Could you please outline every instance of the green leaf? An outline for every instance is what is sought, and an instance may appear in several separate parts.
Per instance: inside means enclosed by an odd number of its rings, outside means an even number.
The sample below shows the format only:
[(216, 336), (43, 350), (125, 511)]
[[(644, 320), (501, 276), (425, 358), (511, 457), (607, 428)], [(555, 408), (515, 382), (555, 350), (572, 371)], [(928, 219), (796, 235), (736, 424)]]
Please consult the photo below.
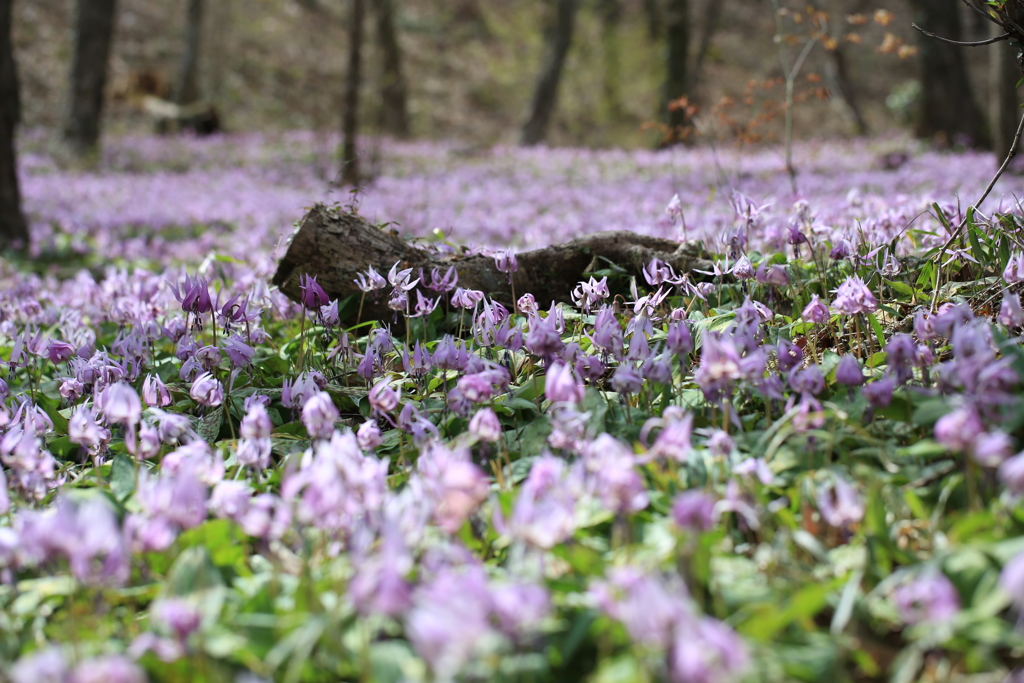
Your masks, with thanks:
[(224, 410), (223, 406), (219, 406), (203, 416), (198, 418), (192, 417), (192, 424), (193, 428), (207, 443), (214, 443), (218, 438), (224, 418)]
[(115, 453), (111, 464), (110, 483), (111, 491), (118, 502), (123, 502), (134, 492), (136, 480), (136, 463), (132, 458), (123, 453)]
[(827, 605), (830, 594), (836, 589), (841, 580), (837, 579), (827, 583), (809, 585), (799, 590), (780, 606), (777, 602), (765, 603), (758, 606), (757, 612), (738, 627), (739, 632), (756, 640), (769, 641), (780, 631), (794, 622), (813, 617)]
[(912, 287), (905, 283), (900, 281), (895, 281), (887, 279), (883, 281), (890, 286), (894, 291), (907, 297), (913, 298), (916, 292)]
[(867, 316), (880, 348), (884, 348), (886, 343), (884, 330), (874, 313), (868, 313)]

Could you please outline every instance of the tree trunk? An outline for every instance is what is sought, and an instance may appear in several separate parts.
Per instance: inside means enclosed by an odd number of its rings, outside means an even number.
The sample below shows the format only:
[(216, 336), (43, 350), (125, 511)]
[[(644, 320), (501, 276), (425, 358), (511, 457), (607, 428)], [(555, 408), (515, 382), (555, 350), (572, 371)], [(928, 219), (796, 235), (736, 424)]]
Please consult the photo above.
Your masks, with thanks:
[(828, 61), (826, 67), (830, 88), (840, 101), (854, 130), (857, 135), (867, 135), (869, 131), (868, 125), (859, 102), (858, 91), (850, 77), (846, 55), (841, 43), (831, 50), (826, 50)]
[[(383, 273), (398, 261), (402, 268), (413, 268), (415, 272), (455, 266), (459, 274), (459, 286), (480, 291), (512, 308), (512, 290), (507, 275), (496, 270), (493, 257), (478, 255), (445, 255), (416, 247), (391, 232), (379, 229), (360, 216), (318, 204), (308, 212), (279, 265), (273, 281), (287, 296), (299, 301), (299, 280), (304, 274), (313, 275), (331, 298), (361, 297), (362, 293), (354, 283), (355, 278), (371, 266)], [(513, 275), (516, 295), (530, 292), (543, 307), (551, 301), (567, 301), (583, 273), (595, 269), (599, 258), (605, 258), (637, 274), (652, 258), (659, 258), (681, 272), (710, 267), (697, 242), (683, 243), (621, 231), (590, 234), (567, 243), (518, 254), (518, 271)], [(391, 320), (393, 313), (387, 306), (388, 293), (385, 289), (376, 301), (368, 295), (363, 307), (363, 319)]]
[(16, 127), (20, 120), (20, 97), (11, 34), (13, 0), (0, 0), (0, 246), (26, 247), (28, 243), (28, 233), (27, 224), (21, 209), (14, 140)]
[(342, 184), (355, 186), (360, 182), (359, 161), (356, 140), (358, 128), (361, 76), (361, 60), (363, 37), (363, 27), (365, 12), (365, 0), (352, 0), (352, 6), (349, 29), (349, 45), (348, 68), (344, 101), (342, 165)]
[(374, 5), (376, 12), (378, 38), (383, 55), (383, 66), (381, 90), (382, 101), (381, 126), (384, 131), (400, 138), (408, 137), (409, 131), (407, 104), (407, 88), (402, 66), (402, 51), (398, 39), (395, 21), (395, 0), (375, 0)]
[(699, 96), (699, 85), (703, 76), (704, 65), (715, 34), (720, 26), (722, 14), (726, 4), (726, 0), (706, 0), (704, 9), (703, 18), (697, 52), (694, 62), (690, 90), (695, 96)]
[(573, 37), (577, 0), (554, 0), (556, 4), (555, 18), (546, 31), (544, 63), (535, 90), (529, 118), (523, 127), (521, 135), (521, 144), (528, 146), (539, 144), (545, 140), (548, 125), (556, 106), (558, 88), (564, 65)]
[(648, 36), (651, 41), (655, 41), (661, 37), (662, 29), (662, 13), (659, 4), (659, 0), (643, 0), (643, 9), (647, 24)]
[(204, 11), (204, 0), (188, 0), (187, 14), (185, 30), (185, 46), (182, 58), (178, 82), (175, 91), (175, 101), (179, 104), (185, 105), (197, 101), (199, 97), (197, 82), (199, 59)]
[(666, 73), (664, 85), (664, 105), (667, 122), (672, 128), (686, 124), (686, 113), (680, 109), (669, 109), (670, 103), (689, 94), (689, 76), (688, 67), (690, 36), (689, 0), (668, 0), (667, 10), (664, 19), (666, 30)]
[[(942, 145), (950, 145), (961, 142), (976, 147), (989, 147), (989, 138), (984, 119), (974, 97), (965, 60), (964, 48), (919, 34), (920, 74), (922, 89), (922, 100), (915, 131), (919, 137), (932, 140)], [(959, 0), (910, 0), (917, 25), (928, 31), (948, 39), (958, 41), (963, 40)]]
[(620, 52), (619, 25), (622, 19), (622, 9), (621, 0), (599, 0), (598, 10), (601, 22), (603, 65), (603, 91), (606, 107), (611, 118), (615, 119), (619, 117), (623, 110), (620, 91)]
[(95, 150), (99, 142), (101, 116), (116, 14), (116, 0), (77, 0), (76, 6), (69, 103), (64, 132), (65, 139), (76, 153), (85, 154)]
[[(1011, 147), (1022, 111), (1018, 108), (1017, 89), (1016, 85), (1021, 75), (1021, 70), (1017, 62), (1016, 56), (1021, 49), (1005, 43), (1000, 43), (989, 48), (990, 70), (990, 116), (993, 138), (993, 149), (1000, 162), (1005, 158)], [(1002, 31), (992, 23), (992, 36), (1001, 35)]]

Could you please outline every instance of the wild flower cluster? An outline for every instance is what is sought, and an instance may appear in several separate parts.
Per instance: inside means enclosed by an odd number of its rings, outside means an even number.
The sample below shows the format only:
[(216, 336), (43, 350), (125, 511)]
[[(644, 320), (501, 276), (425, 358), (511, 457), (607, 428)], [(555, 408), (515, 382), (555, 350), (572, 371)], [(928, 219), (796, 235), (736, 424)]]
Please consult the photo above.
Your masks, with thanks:
[[(909, 253), (908, 240), (879, 241), (821, 224), (808, 202), (797, 202), (783, 231), (769, 239), (766, 206), (736, 192), (725, 203), (732, 215), (709, 268), (683, 274), (655, 259), (632, 279), (614, 266), (584, 275), (563, 304), (537, 301), (528, 291), (512, 303), (460, 285), (458, 271), (413, 272), (391, 263), (372, 264), (357, 280), (366, 295), (394, 302), (394, 320), (353, 323), (341, 316), (359, 303), (333, 301), (313, 277), (303, 277), (301, 302), (291, 303), (266, 284), (265, 272), (225, 255), (210, 254), (198, 267), (151, 272), (139, 264), (61, 279), (8, 270), (0, 306), (6, 380), (0, 383), (0, 666), (13, 681), (262, 680), (663, 680), (668, 681), (918, 679), (940, 673), (1008, 672), (1019, 665), (1024, 639), (1015, 619), (1024, 602), (1024, 431), (1020, 401), (1024, 223), (1015, 215), (965, 214), (967, 239), (948, 253)], [(660, 210), (676, 226), (690, 204), (679, 196)], [(495, 270), (516, 271), (514, 250), (495, 253)], [(948, 226), (949, 216), (937, 206), (934, 225)]]

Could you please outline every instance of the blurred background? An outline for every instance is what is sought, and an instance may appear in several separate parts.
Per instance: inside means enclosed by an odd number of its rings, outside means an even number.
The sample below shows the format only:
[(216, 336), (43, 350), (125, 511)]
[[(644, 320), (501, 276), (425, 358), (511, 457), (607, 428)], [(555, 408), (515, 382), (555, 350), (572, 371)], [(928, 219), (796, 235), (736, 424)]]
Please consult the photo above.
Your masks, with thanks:
[[(685, 96), (705, 137), (753, 142), (778, 140), (788, 74), (793, 77), (794, 133), (798, 138), (876, 134), (903, 128), (940, 143), (986, 147), (998, 141), (999, 110), (1013, 94), (1016, 78), (1000, 74), (1000, 61), (1014, 68), (1009, 46), (972, 50), (923, 42), (910, 25), (913, 20), (957, 40), (989, 38), (989, 23), (958, 0), (828, 0), (795, 2), (760, 0), (206, 0), (107, 0), (115, 20), (105, 91), (104, 132), (152, 131), (162, 102), (210, 105), (222, 130), (341, 130), (353, 40), (360, 40), (358, 123), (360, 132), (460, 141), (479, 146), (526, 141), (524, 127), (536, 118), (538, 93), (557, 71), (549, 118), (528, 141), (587, 147), (647, 147), (665, 143), (666, 102)], [(66, 115), (76, 13), (73, 0), (14, 1), (13, 38), (22, 91), (22, 124), (26, 127), (60, 127)], [(927, 101), (937, 81), (945, 113)], [(362, 9), (362, 36), (352, 30), (356, 9)], [(814, 43), (796, 73), (791, 72), (809, 40)], [(961, 66), (968, 80), (953, 83)]]

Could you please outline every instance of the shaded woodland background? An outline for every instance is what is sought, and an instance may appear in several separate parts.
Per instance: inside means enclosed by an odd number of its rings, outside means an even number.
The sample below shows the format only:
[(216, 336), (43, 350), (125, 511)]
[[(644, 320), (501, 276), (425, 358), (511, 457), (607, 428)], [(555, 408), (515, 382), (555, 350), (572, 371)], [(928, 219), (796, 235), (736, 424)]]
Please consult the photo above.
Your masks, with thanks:
[(796, 192), (791, 146), (793, 138), (878, 134), (902, 125), (939, 146), (992, 149), (1000, 159), (1009, 150), (1016, 128), (1020, 46), (1012, 40), (973, 50), (950, 41), (983, 41), (998, 34), (981, 9), (959, 0), (909, 0), (878, 8), (866, 0), (501, 0), (305, 0), (148, 2), (143, 0), (0, 0), (0, 241), (24, 245), (29, 237), (20, 206), (14, 138), (18, 126), (62, 131), (52, 138), (73, 164), (95, 160), (103, 130), (115, 133), (155, 127), (159, 133), (299, 129), (343, 133), (334, 171), (323, 173), (343, 185), (357, 186), (365, 179), (360, 135), (457, 139), (469, 151), (498, 143), (637, 147), (728, 142), (755, 144), (785, 141), (786, 168)]
[[(734, 101), (731, 117), (742, 121), (765, 114), (765, 101), (783, 101), (783, 86), (764, 87), (764, 82), (784, 76), (772, 38), (778, 30), (774, 3), (764, 0), (439, 0), (365, 0), (360, 130), (403, 132), (401, 123), (387, 125), (386, 90), (387, 55), (378, 22), (380, 4), (390, 4), (407, 97), (408, 133), (416, 137), (458, 138), (473, 146), (520, 140), (543, 61), (545, 33), (574, 4), (574, 34), (568, 47), (554, 113), (543, 137), (552, 145), (649, 147), (658, 136), (643, 124), (663, 118), (668, 49), (679, 59), (678, 22), (671, 18), (685, 13), (685, 60), (682, 89), (706, 114), (726, 96)], [(200, 99), (214, 103), (226, 129), (340, 129), (349, 54), (352, 0), (177, 1), (123, 0), (117, 3), (104, 126), (111, 133), (153, 125), (137, 99), (146, 92), (168, 99)], [(794, 131), (802, 137), (876, 133), (917, 123), (921, 133), (947, 143), (966, 127), (972, 144), (987, 144), (996, 125), (991, 103), (997, 99), (990, 72), (996, 52), (1009, 55), (1010, 47), (956, 50), (970, 80), (971, 96), (965, 101), (948, 62), (949, 46), (922, 41), (909, 25), (913, 19), (949, 37), (971, 40), (989, 36), (989, 23), (956, 0), (838, 1), (784, 3), (783, 32), (802, 42), (814, 32), (808, 21), (795, 25), (791, 18), (813, 6), (827, 14), (826, 30), (836, 41), (836, 50), (813, 49), (799, 75), (798, 91), (807, 99), (796, 106)], [(13, 41), (21, 79), (24, 125), (61, 127), (67, 110), (69, 63), (73, 41), (74, 3), (70, 0), (14, 2)], [(922, 61), (937, 61), (943, 88), (921, 88)], [(177, 92), (189, 41), (194, 41), (191, 92)], [(826, 102), (810, 95), (819, 85), (806, 80), (816, 74), (831, 97)], [(966, 123), (920, 122), (921, 113), (963, 119)], [(892, 14), (885, 27), (869, 20), (879, 8)], [(201, 35), (188, 31), (190, 13), (200, 13)], [(901, 44), (926, 48), (915, 55), (897, 55)], [(778, 126), (764, 125), (764, 140), (779, 136)], [(851, 17), (865, 14), (867, 24)]]

